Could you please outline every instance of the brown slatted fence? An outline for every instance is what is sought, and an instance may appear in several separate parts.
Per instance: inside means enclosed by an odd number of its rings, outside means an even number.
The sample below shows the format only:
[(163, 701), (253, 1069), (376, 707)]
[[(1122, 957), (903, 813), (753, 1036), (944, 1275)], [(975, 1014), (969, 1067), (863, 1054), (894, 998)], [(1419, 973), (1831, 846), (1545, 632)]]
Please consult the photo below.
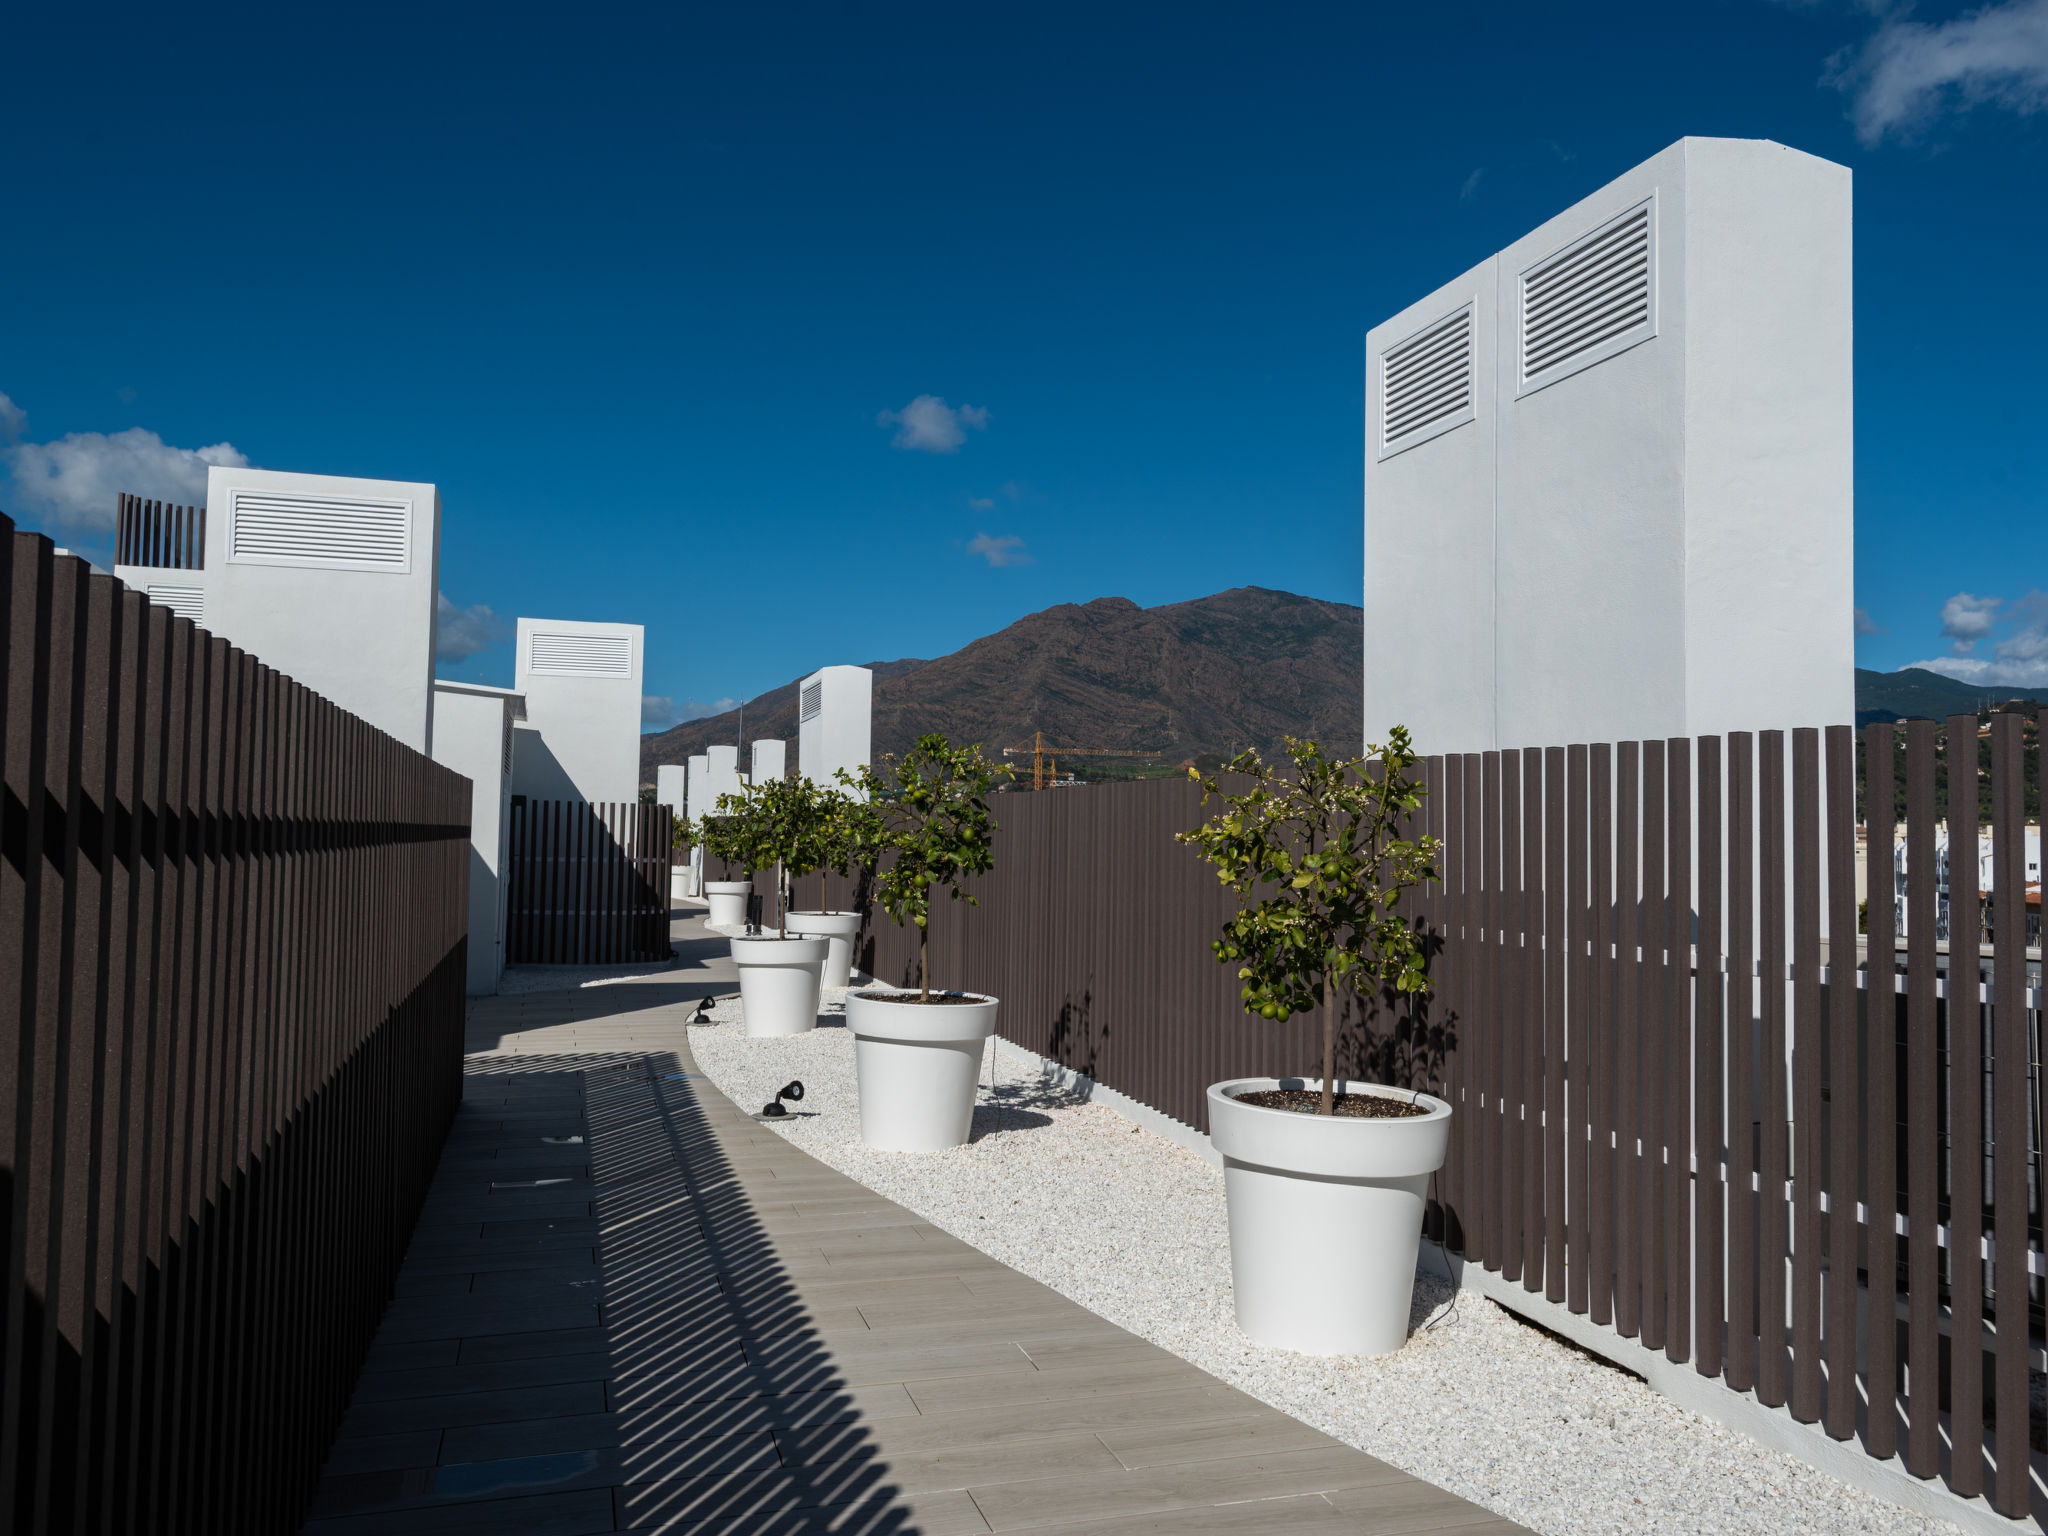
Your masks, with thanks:
[[(1427, 759), (1427, 828), (1445, 842), (1438, 883), (1414, 901), (1431, 934), (1436, 992), (1411, 1015), (1370, 1014), (1376, 1035), (1347, 1043), (1346, 1070), (1442, 1091), (1459, 1113), (1430, 1225), (1471, 1261), (1822, 1431), (2019, 1518), (2027, 1512), (2036, 1456), (1997, 1457), (2002, 1424), (2028, 1443), (2030, 1371), (2041, 1350), (2040, 959), (2020, 942), (2026, 905), (2022, 824), (2040, 795), (2031, 719), (2001, 713), (1989, 727), (1992, 877), (1979, 899), (1972, 715), (1947, 721), (1945, 738), (1962, 744), (1946, 828), (1957, 874), (1945, 904), (1936, 887), (1941, 735), (1934, 722), (1779, 731)], [(999, 797), (995, 871), (973, 885), (982, 906), (939, 904), (931, 932), (936, 982), (1000, 995), (1004, 1036), (1204, 1129), (1206, 1085), (1229, 1077), (1317, 1071), (1316, 1029), (1306, 1017), (1278, 1027), (1246, 1017), (1207, 944), (1231, 909), (1226, 892), (1173, 835), (1206, 815), (1192, 785), (1152, 782)], [(892, 983), (914, 979), (914, 939), (872, 916), (861, 946), (864, 967)], [(1868, 783), (1866, 913), (1857, 904), (1859, 755)], [(860, 882), (832, 879), (831, 905), (860, 907)], [(1982, 975), (1949, 958), (1983, 954)], [(1894, 895), (1894, 837), (1905, 873)]]
[[(385, 1305), (460, 1095), (471, 792), (467, 781), (109, 577), (0, 519), (0, 1524), (12, 1532), (295, 1530)], [(125, 538), (144, 539), (144, 510), (126, 506)], [(165, 531), (128, 552), (160, 558)]]
[(670, 807), (640, 802), (544, 801), (513, 797), (509, 824), (508, 963), (562, 965), (660, 962), (671, 956), (669, 901), (673, 819)]
[(180, 506), (120, 492), (117, 503), (116, 564), (171, 569), (199, 570), (204, 567), (206, 509), (204, 505)]

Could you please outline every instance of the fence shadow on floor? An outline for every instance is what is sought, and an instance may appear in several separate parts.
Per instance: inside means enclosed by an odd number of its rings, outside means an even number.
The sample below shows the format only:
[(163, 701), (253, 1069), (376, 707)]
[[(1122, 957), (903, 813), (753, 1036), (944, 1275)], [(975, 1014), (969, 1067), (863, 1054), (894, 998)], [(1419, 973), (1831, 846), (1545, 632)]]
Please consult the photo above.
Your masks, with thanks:
[[(394, 1303), (379, 1341), (384, 1367), (363, 1377), (308, 1530), (430, 1532), (446, 1529), (689, 1530), (695, 1536), (917, 1536), (918, 1527), (860, 1420), (864, 1400), (835, 1364), (698, 1095), (697, 1081), (669, 1052), (597, 1052), (470, 1057), (467, 1102)], [(442, 1423), (438, 1466), (364, 1476), (345, 1472), (352, 1453), (396, 1427), (419, 1433)], [(535, 1385), (498, 1381), (506, 1407), (480, 1406), (469, 1371), (522, 1371)], [(437, 1283), (449, 1269), (472, 1271), (460, 1295)], [(785, 1458), (781, 1435), (802, 1431), (803, 1456)], [(449, 1350), (449, 1369), (415, 1368)]]

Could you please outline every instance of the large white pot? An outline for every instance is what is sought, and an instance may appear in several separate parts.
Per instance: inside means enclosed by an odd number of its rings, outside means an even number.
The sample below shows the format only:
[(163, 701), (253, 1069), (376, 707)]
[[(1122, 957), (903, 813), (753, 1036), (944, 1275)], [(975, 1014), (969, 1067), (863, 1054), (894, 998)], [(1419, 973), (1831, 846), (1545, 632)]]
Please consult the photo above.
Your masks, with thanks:
[(806, 1032), (815, 1028), (820, 1004), (820, 973), (827, 954), (827, 941), (821, 938), (764, 936), (731, 938), (731, 951), (738, 973), (744, 1021), (749, 1037), (785, 1036)]
[(995, 1028), (999, 1000), (976, 995), (971, 1002), (943, 1004), (900, 1002), (857, 991), (847, 994), (846, 1021), (854, 1034), (862, 1139), (868, 1146), (888, 1151), (925, 1152), (963, 1145), (969, 1137), (984, 1044)]
[(709, 903), (707, 921), (710, 926), (745, 926), (747, 919), (748, 899), (754, 891), (751, 880), (739, 881), (704, 881), (704, 890)]
[[(1283, 1088), (1320, 1088), (1320, 1080), (1253, 1078), (1214, 1084), (1207, 1090), (1212, 1146), (1224, 1157), (1236, 1318), (1240, 1329), (1261, 1343), (1315, 1355), (1377, 1355), (1395, 1352), (1405, 1343), (1429, 1175), (1446, 1159), (1451, 1108), (1445, 1101), (1420, 1094), (1427, 1115), (1392, 1119), (1326, 1117), (1241, 1103), (1236, 1094)], [(1407, 1100), (1408, 1091), (1346, 1080), (1338, 1086), (1343, 1093), (1376, 1092)]]
[(824, 969), (822, 984), (826, 987), (847, 987), (850, 982), (853, 942), (860, 930), (862, 918), (858, 912), (792, 912), (787, 914), (786, 925), (789, 931), (828, 938), (830, 947)]

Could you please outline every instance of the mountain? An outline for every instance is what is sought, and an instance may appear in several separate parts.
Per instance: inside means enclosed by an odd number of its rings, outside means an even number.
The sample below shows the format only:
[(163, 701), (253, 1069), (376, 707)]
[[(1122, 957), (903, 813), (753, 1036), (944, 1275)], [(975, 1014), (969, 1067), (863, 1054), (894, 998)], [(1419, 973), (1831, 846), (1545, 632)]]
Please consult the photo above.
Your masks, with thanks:
[(1920, 668), (1907, 668), (1889, 674), (1858, 668), (1855, 674), (1855, 701), (1857, 725), (1906, 718), (1942, 718), (1948, 715), (1974, 712), (1986, 706), (2017, 700), (2048, 703), (2048, 689), (2031, 690), (1973, 685)]
[[(1223, 756), (1247, 745), (1273, 748), (1284, 735), (1311, 737), (1341, 750), (1355, 751), (1362, 735), (1362, 611), (1359, 607), (1247, 586), (1187, 602), (1145, 608), (1116, 596), (1045, 609), (941, 658), (875, 664), (873, 747), (877, 754), (904, 752), (920, 734), (937, 730), (957, 742), (983, 742), (993, 757), (1044, 732), (1049, 747), (1127, 747), (1156, 752), (1162, 764)], [(641, 738), (643, 777), (651, 782), (657, 764), (683, 762), (712, 742), (737, 742), (740, 710)], [(744, 705), (746, 739), (797, 737), (794, 680)]]

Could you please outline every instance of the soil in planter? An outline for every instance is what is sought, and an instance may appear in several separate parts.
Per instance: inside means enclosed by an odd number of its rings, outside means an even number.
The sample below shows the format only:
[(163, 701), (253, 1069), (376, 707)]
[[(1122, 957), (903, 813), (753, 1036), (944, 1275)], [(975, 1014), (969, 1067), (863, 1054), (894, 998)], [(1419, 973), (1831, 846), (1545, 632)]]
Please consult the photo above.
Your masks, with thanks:
[[(1430, 1107), (1377, 1094), (1338, 1094), (1334, 1101), (1334, 1114), (1338, 1117), (1367, 1118), (1403, 1118), (1424, 1116), (1430, 1112)], [(1233, 1095), (1240, 1103), (1314, 1115), (1320, 1111), (1321, 1097), (1319, 1090), (1293, 1089), (1255, 1091)]]
[(928, 999), (914, 993), (884, 993), (860, 992), (852, 995), (868, 1001), (902, 1004), (953, 1005), (967, 1005), (983, 1003), (988, 1000), (978, 996), (959, 993), (932, 993)]

